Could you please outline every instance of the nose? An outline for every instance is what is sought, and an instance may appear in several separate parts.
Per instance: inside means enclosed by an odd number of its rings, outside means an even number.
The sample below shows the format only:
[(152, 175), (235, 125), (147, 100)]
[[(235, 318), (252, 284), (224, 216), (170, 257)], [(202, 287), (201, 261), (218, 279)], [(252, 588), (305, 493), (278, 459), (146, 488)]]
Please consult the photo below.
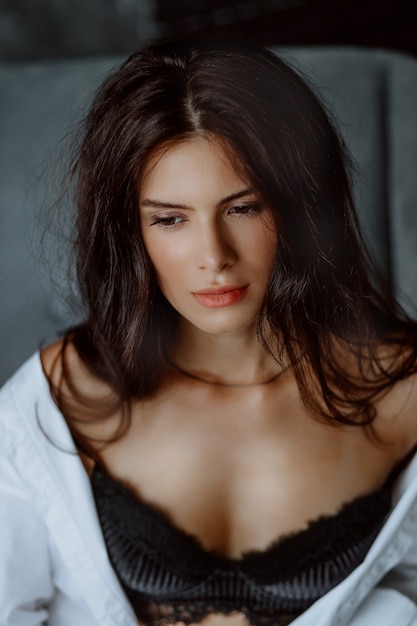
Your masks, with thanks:
[(199, 268), (209, 270), (214, 273), (218, 273), (227, 267), (233, 265), (236, 260), (236, 256), (230, 236), (228, 235), (227, 228), (217, 222), (210, 224), (205, 224), (202, 228), (201, 237), (199, 237), (198, 252)]

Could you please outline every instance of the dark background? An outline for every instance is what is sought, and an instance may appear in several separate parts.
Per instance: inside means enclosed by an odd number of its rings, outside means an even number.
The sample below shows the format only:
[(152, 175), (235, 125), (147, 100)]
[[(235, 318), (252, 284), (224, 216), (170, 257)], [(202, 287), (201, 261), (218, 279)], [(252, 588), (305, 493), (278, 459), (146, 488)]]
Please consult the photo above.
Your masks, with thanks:
[(239, 37), (276, 45), (353, 45), (391, 49), (417, 55), (417, 24), (414, 16), (415, 0), (243, 0), (0, 0), (0, 58), (10, 60), (65, 57), (92, 54), (123, 54), (131, 51), (157, 36), (195, 35), (200, 36)]

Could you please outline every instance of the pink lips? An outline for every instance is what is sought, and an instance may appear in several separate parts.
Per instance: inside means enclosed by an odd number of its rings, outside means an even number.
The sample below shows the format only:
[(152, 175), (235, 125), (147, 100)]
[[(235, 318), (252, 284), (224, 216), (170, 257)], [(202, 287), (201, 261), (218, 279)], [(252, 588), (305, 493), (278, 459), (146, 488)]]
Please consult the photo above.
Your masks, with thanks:
[(228, 306), (235, 304), (243, 298), (247, 291), (248, 286), (226, 286), (224, 287), (203, 289), (203, 290), (197, 292), (193, 292), (193, 295), (200, 304), (208, 308), (216, 308)]

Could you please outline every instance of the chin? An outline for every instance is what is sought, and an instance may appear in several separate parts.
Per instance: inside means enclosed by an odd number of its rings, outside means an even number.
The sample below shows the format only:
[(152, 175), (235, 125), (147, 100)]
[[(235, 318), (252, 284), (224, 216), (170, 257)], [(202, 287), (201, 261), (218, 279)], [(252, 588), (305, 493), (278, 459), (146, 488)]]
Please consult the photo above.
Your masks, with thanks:
[(206, 321), (207, 320), (187, 320), (187, 322), (197, 330), (205, 334), (214, 336), (229, 335), (236, 333), (249, 332), (256, 332), (257, 318), (252, 317), (243, 319), (236, 319), (232, 320), (228, 315), (229, 319), (222, 319)]

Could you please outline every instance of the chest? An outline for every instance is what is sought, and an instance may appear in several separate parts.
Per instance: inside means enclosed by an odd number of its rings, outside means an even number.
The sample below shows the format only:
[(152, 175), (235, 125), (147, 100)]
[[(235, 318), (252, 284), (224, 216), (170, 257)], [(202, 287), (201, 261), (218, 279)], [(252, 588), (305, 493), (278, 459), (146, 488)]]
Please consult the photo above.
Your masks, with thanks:
[(163, 405), (133, 415), (132, 426), (128, 437), (108, 449), (105, 460), (111, 474), (123, 481), (142, 502), (146, 502), (164, 512), (175, 526), (198, 538), (203, 546), (234, 558), (251, 549), (263, 550), (278, 538), (304, 529), (311, 520), (336, 513), (343, 504), (380, 487), (394, 461), (388, 453), (373, 447), (365, 437), (321, 425), (306, 414), (294, 396), (291, 403), (284, 402), (271, 408), (267, 402), (258, 404), (229, 402), (224, 397), (220, 402), (204, 403), (198, 408), (191, 403), (167, 410)]

